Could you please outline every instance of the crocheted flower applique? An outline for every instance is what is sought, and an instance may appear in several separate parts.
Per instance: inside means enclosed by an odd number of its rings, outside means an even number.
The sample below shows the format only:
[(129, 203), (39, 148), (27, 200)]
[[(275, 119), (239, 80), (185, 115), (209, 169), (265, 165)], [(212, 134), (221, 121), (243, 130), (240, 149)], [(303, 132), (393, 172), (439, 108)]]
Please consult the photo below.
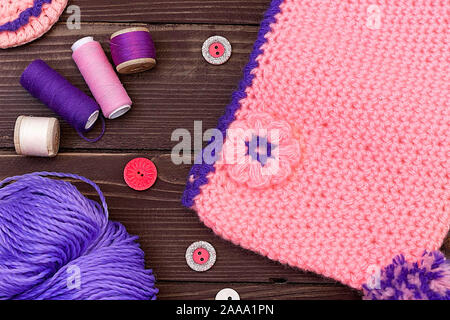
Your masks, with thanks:
[(289, 123), (282, 120), (274, 119), (271, 115), (264, 113), (258, 114), (250, 114), (246, 119), (233, 122), (227, 130), (227, 136), (223, 148), (223, 152), (221, 164), (225, 164), (228, 175), (231, 179), (240, 184), (244, 184), (251, 188), (265, 188), (269, 186), (278, 184), (286, 180), (291, 174), (294, 169), (300, 162), (302, 157), (300, 140), (296, 136)]

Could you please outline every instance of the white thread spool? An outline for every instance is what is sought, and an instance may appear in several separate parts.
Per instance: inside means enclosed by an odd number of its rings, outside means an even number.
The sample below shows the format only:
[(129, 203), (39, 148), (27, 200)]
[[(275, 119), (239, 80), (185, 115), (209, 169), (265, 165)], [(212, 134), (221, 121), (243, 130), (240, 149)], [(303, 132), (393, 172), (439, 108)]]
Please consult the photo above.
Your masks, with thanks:
[(58, 119), (54, 118), (38, 117), (19, 116), (16, 121), (14, 133), (14, 141), (16, 153), (20, 155), (43, 157), (52, 157), (56, 156), (59, 150), (60, 138), (60, 125)]

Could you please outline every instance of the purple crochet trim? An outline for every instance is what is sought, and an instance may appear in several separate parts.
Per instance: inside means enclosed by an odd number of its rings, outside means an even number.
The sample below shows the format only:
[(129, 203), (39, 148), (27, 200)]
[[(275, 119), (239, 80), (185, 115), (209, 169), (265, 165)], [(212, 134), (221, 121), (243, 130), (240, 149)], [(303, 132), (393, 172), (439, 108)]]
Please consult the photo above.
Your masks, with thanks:
[[(280, 6), (284, 0), (272, 0), (270, 5), (261, 24), (257, 39), (250, 57), (250, 61), (246, 66), (244, 70), (244, 76), (239, 85), (239, 88), (233, 93), (231, 103), (227, 106), (225, 114), (219, 120), (217, 129), (221, 131), (224, 139), (226, 136), (226, 131), (231, 123), (235, 120), (235, 113), (240, 107), (240, 101), (247, 97), (246, 89), (251, 86), (254, 76), (251, 71), (260, 65), (255, 59), (264, 52), (261, 48), (267, 41), (265, 35), (271, 31), (271, 24), (277, 22), (275, 17), (281, 10)], [(207, 164), (202, 162), (201, 164), (194, 164), (191, 169), (185, 190), (182, 199), (182, 203), (185, 207), (192, 208), (194, 204), (194, 199), (200, 192), (201, 186), (208, 183), (207, 175), (211, 172), (215, 172), (214, 164)], [(204, 149), (198, 156), (203, 159), (203, 155)], [(220, 154), (220, 150), (217, 150), (216, 155)], [(212, 139), (209, 144), (213, 143), (215, 139)]]
[(18, 30), (25, 25), (29, 23), (29, 20), (32, 16), (37, 17), (41, 15), (43, 5), (48, 4), (52, 2), (52, 0), (35, 0), (34, 3), (33, 7), (31, 7), (25, 10), (20, 14), (18, 18), (12, 21), (6, 23), (0, 26), (0, 32), (8, 31), (13, 32)]

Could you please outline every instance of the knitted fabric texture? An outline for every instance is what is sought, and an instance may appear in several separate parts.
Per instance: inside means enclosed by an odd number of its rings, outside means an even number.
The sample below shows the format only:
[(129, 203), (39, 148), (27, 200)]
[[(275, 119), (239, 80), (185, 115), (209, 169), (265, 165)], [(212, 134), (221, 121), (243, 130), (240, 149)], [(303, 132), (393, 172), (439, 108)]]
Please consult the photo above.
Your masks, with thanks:
[(50, 29), (58, 20), (67, 5), (67, 0), (0, 0), (0, 48), (7, 48), (22, 45), (40, 37)]
[[(274, 0), (262, 24), (259, 36), (240, 85), (218, 126), (224, 137), (224, 146), (216, 150), (217, 161), (193, 165), (182, 201), (185, 206), (195, 209), (202, 221), (216, 233), (236, 244), (283, 263), (330, 277), (360, 290), (374, 267), (384, 268), (399, 254), (409, 261), (419, 261), (425, 249), (430, 252), (439, 249), (449, 229), (450, 215), (449, 161), (450, 157), (450, 4), (446, 1), (408, 0), (397, 1), (367, 0), (318, 1)], [(228, 154), (235, 154), (234, 140), (243, 140), (244, 150), (234, 163), (227, 161)], [(277, 132), (278, 138), (273, 141), (270, 132)], [(204, 160), (207, 152), (206, 147), (202, 154)]]

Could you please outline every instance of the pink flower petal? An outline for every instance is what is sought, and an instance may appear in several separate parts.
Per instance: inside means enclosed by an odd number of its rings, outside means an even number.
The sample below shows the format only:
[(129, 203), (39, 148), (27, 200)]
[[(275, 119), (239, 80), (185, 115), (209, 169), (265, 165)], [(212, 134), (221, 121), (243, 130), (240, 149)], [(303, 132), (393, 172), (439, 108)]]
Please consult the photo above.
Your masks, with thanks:
[(279, 141), (274, 141), (270, 140), (272, 144), (273, 143), (277, 144), (279, 143), (283, 143), (292, 138), (292, 133), (290, 125), (285, 121), (275, 121), (270, 124), (269, 138), (275, 133), (271, 132), (274, 130), (278, 130)]
[(235, 121), (231, 123), (231, 124), (228, 128), (228, 130), (235, 130), (242, 129), (244, 131), (248, 129), (248, 123), (245, 121)]
[(273, 119), (269, 114), (263, 113), (258, 113), (256, 114), (252, 114), (248, 116), (247, 121), (248, 126), (256, 130), (261, 129), (269, 129), (270, 125), (273, 120)]
[(250, 165), (248, 160), (242, 163), (233, 165), (229, 165), (228, 172), (229, 174), (232, 179), (239, 183), (246, 183), (249, 179), (250, 169)]
[(292, 169), (290, 165), (287, 161), (280, 161), (278, 164), (278, 170), (274, 171), (275, 173), (272, 177), (271, 184), (274, 185), (278, 184), (284, 181), (291, 175)]
[(227, 138), (223, 148), (223, 160), (225, 164), (233, 164), (242, 163), (245, 157), (246, 153), (246, 148), (245, 141), (241, 137), (235, 136)]
[(282, 161), (286, 161), (292, 166), (296, 164), (300, 161), (302, 156), (301, 154), (301, 150), (299, 142), (292, 140), (291, 139), (290, 144), (282, 144), (278, 146), (278, 154), (281, 162)]
[(252, 162), (250, 165), (249, 175), (248, 186), (254, 188), (260, 188), (269, 185), (272, 176), (267, 174), (262, 174), (262, 167), (260, 163), (258, 162)]

